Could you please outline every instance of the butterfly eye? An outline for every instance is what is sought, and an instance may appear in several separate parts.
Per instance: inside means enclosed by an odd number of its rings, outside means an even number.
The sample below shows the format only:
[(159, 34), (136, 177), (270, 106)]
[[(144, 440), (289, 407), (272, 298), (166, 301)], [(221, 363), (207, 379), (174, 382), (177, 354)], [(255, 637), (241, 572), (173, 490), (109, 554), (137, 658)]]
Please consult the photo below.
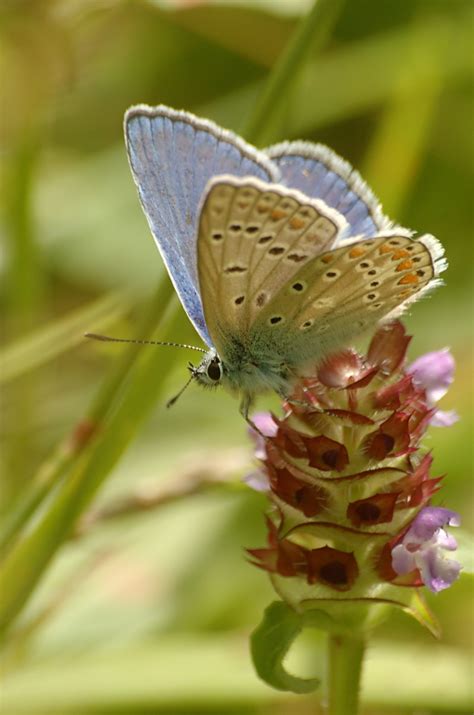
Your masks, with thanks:
[(210, 379), (217, 382), (221, 379), (222, 372), (221, 370), (220, 363), (217, 359), (210, 362), (207, 368), (207, 374)]

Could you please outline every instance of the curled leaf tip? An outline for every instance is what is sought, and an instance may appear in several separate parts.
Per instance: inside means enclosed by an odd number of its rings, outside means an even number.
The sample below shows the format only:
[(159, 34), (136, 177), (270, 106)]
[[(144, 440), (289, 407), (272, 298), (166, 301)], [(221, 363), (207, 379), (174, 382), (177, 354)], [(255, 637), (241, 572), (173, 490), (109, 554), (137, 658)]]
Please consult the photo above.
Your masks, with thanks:
[[(260, 678), (269, 685), (276, 689), (301, 694), (313, 692), (319, 687), (321, 681), (317, 678), (301, 678), (291, 674), (284, 668), (283, 661), (295, 639), (306, 625), (316, 626), (313, 612), (310, 620), (303, 614), (298, 614), (284, 602), (276, 601), (266, 608), (262, 621), (252, 634), (251, 639), (251, 652), (254, 666)], [(327, 614), (321, 613), (323, 620), (327, 620)]]

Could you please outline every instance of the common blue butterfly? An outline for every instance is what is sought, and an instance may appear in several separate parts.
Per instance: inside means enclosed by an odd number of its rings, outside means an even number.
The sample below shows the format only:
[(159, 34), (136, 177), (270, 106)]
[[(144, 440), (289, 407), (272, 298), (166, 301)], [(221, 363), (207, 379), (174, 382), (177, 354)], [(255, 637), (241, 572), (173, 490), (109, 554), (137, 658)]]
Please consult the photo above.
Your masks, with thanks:
[(327, 147), (309, 142), (285, 142), (260, 151), (212, 122), (168, 107), (137, 105), (125, 114), (125, 135), (131, 169), (150, 228), (184, 308), (209, 350), (198, 367), (192, 368), (192, 377), (205, 386), (222, 384), (242, 396), (241, 410), (246, 418), (253, 396), (270, 389), (287, 398), (296, 379), (311, 365), (382, 320), (391, 319), (440, 282), (437, 276), (446, 267), (441, 244), (428, 234), (414, 240), (411, 232), (395, 225), (382, 213), (379, 202), (356, 171)]

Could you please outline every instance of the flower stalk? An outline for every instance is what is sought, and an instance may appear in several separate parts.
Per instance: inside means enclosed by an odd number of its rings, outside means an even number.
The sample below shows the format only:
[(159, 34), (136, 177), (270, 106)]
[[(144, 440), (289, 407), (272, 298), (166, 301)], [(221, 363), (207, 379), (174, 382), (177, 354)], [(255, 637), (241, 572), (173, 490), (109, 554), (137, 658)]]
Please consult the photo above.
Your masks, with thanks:
[(364, 640), (347, 634), (334, 634), (329, 636), (328, 649), (328, 715), (356, 715), (358, 707), (360, 684), (365, 646)]

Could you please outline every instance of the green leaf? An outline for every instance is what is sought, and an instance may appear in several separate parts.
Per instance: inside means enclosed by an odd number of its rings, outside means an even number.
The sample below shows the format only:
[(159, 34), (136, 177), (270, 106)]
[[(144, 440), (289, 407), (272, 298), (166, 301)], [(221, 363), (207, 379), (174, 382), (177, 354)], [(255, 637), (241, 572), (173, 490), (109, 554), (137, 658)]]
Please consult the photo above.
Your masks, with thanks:
[(410, 603), (403, 607), (403, 610), (417, 620), (420, 624), (428, 629), (435, 638), (441, 638), (441, 627), (436, 617), (428, 606), (422, 593), (418, 589), (413, 591)]
[(274, 688), (301, 694), (311, 692), (317, 689), (321, 681), (317, 678), (306, 679), (297, 677), (287, 672), (283, 666), (283, 662), (293, 642), (305, 626), (317, 626), (326, 629), (331, 620), (329, 616), (321, 611), (312, 611), (302, 614), (298, 614), (285, 603), (280, 601), (273, 603), (265, 609), (263, 620), (253, 633), (251, 637), (251, 652), (254, 665), (259, 677)]

